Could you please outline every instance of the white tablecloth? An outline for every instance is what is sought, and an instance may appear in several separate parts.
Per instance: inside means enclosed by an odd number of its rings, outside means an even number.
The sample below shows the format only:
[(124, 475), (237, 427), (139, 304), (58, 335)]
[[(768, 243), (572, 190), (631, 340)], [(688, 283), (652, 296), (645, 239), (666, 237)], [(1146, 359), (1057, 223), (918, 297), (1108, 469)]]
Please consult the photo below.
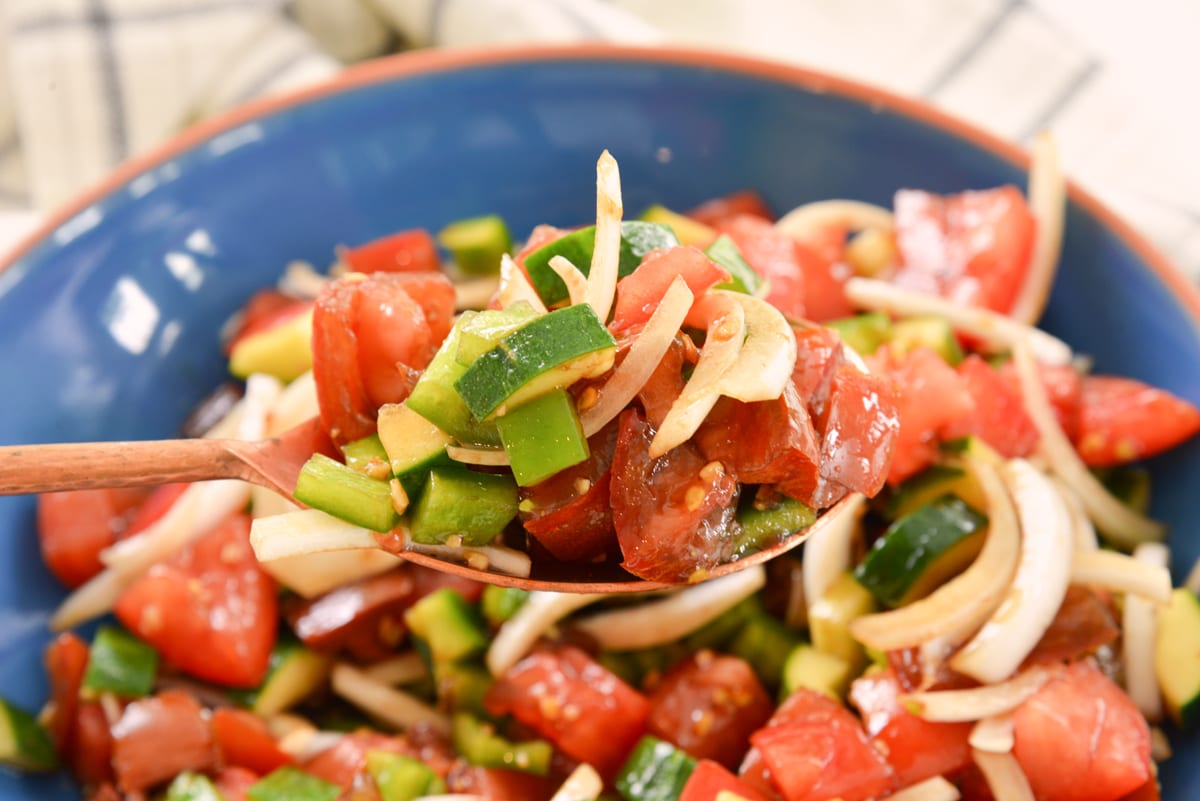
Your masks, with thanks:
[(0, 253), (47, 211), (104, 175), (116, 163), (161, 141), (193, 121), (252, 97), (290, 89), (331, 75), (346, 63), (410, 47), (459, 47), (493, 43), (600, 40), (697, 44), (771, 57), (841, 74), (926, 100), (1010, 139), (1023, 141), (1045, 127), (1056, 133), (1067, 172), (1124, 214), (1187, 272), (1200, 280), (1200, 163), (1192, 144), (1200, 140), (1200, 114), (1191, 82), (1200, 74), (1200, 3), (1190, 0), (800, 0), (148, 0), (4, 0), (0, 5)]

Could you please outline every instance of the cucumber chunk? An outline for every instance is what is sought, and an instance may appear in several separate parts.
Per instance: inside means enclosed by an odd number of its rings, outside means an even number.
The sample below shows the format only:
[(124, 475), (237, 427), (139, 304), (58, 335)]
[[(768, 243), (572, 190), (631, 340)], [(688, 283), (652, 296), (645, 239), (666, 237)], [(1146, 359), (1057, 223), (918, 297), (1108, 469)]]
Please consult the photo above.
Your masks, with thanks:
[(1168, 607), (1160, 613), (1155, 649), (1155, 662), (1156, 672), (1169, 714), (1182, 729), (1191, 729), (1200, 724), (1200, 599), (1185, 587), (1174, 589)]
[(244, 337), (235, 344), (230, 354), (229, 369), (234, 376), (244, 379), (255, 373), (264, 373), (272, 375), (285, 383), (292, 381), (312, 368), (313, 359), (311, 342), (313, 312), (309, 310), (298, 313), (274, 326)]
[(730, 280), (716, 285), (716, 289), (728, 289), (756, 296), (763, 287), (764, 280), (745, 260), (737, 246), (728, 235), (722, 234), (705, 249), (705, 254), (715, 263), (730, 273)]
[(517, 514), (518, 497), (516, 484), (510, 476), (472, 471), (457, 465), (433, 468), (411, 517), (410, 532), (415, 541), (428, 544), (445, 544), (454, 537), (461, 538), (461, 545), (484, 546), (495, 538)]
[(261, 716), (268, 717), (284, 712), (312, 696), (325, 685), (331, 668), (331, 658), (327, 655), (313, 651), (291, 636), (281, 636), (271, 653), (267, 675), (259, 687), (249, 691), (230, 691), (235, 701)]
[(318, 509), (347, 522), (378, 532), (388, 532), (397, 524), (398, 516), (394, 507), (388, 482), (372, 478), (320, 453), (314, 453), (301, 469), (294, 494), (297, 500), (314, 509)]
[(51, 771), (58, 767), (57, 755), (49, 735), (33, 715), (0, 698), (0, 765), (23, 771)]
[(519, 487), (536, 484), (565, 469), (586, 460), (591, 452), (572, 398), (564, 389), (556, 389), (510, 410), (495, 421), (515, 479)]
[(406, 399), (405, 405), (445, 432), (461, 442), (483, 446), (500, 446), (499, 436), (493, 423), (480, 423), (473, 419), (467, 406), (455, 388), (455, 384), (467, 370), (467, 366), (460, 363), (457, 358), (461, 337), (461, 332), (457, 324), (450, 332)]
[(496, 346), (506, 336), (534, 319), (538, 314), (528, 302), (520, 301), (503, 310), (464, 311), (455, 325), (460, 335), (455, 359), (464, 366), (470, 366), (482, 355)]
[(713, 242), (717, 235), (717, 231), (710, 227), (679, 213), (658, 204), (654, 204), (645, 209), (639, 217), (642, 221), (664, 225), (670, 228), (678, 238), (681, 244), (699, 247), (703, 247)]
[(470, 764), (491, 768), (502, 768), (543, 776), (548, 775), (553, 751), (551, 744), (543, 740), (512, 742), (498, 735), (491, 724), (480, 720), (467, 713), (458, 713), (453, 717), (452, 735), (455, 748)]
[(894, 324), (889, 345), (899, 358), (920, 347), (931, 349), (951, 366), (956, 366), (964, 359), (964, 354), (952, 327), (945, 318), (929, 316), (919, 316), (904, 319)]
[(522, 607), (529, 597), (529, 591), (523, 589), (489, 584), (485, 587), (480, 602), (481, 611), (486, 621), (494, 627), (498, 627), (509, 619)]
[(336, 801), (341, 794), (341, 787), (331, 783), (291, 766), (285, 766), (277, 769), (251, 786), (246, 794), (249, 801)]
[(448, 588), (444, 588), (424, 596), (405, 612), (405, 623), (414, 636), (419, 637), (427, 646), (430, 658), (435, 665), (455, 662), (482, 652), (487, 647), (488, 639), (473, 609), (458, 592)]
[(413, 410), (405, 403), (387, 404), (380, 408), (378, 418), (378, 435), (390, 464), (390, 471), (401, 483), (411, 501), (418, 497), (425, 483), (429, 472), (434, 466), (451, 464), (445, 449), (454, 441), (450, 435)]
[(211, 779), (202, 774), (190, 771), (186, 771), (177, 775), (168, 787), (163, 801), (224, 801), (224, 798)]
[(788, 654), (784, 664), (780, 697), (781, 702), (801, 687), (820, 692), (838, 701), (843, 700), (853, 674), (852, 666), (840, 657), (816, 650), (810, 643), (800, 643)]
[(859, 672), (865, 664), (866, 656), (862, 646), (850, 632), (850, 624), (854, 619), (876, 611), (876, 605), (874, 595), (856, 580), (850, 572), (841, 574), (830, 586), (822, 597), (810, 603), (809, 618), (810, 635), (813, 646), (819, 651), (836, 656), (849, 664), (854, 673)]
[(512, 248), (512, 239), (508, 228), (502, 217), (493, 214), (460, 220), (450, 224), (439, 231), (437, 235), (438, 242), (450, 253), (454, 261), (463, 272), (473, 274), (486, 274), (498, 272), (501, 256)]
[(781, 686), (787, 656), (800, 641), (799, 634), (760, 607), (756, 612), (748, 616), (729, 645), (729, 651), (745, 660), (754, 670), (766, 688), (773, 691)]
[(733, 551), (740, 556), (756, 552), (811, 526), (816, 520), (816, 511), (799, 500), (781, 495), (769, 506), (761, 505), (754, 493), (745, 493), (737, 511), (737, 520), (741, 527)]
[(367, 751), (366, 756), (366, 767), (375, 783), (382, 801), (412, 801), (423, 796), (444, 794), (446, 790), (445, 782), (429, 767), (419, 760), (404, 755), (383, 751)]
[(366, 437), (347, 443), (341, 447), (346, 466), (369, 477), (379, 480), (388, 480), (392, 475), (387, 454), (377, 433)]
[(684, 786), (696, 767), (697, 760), (672, 744), (651, 736), (644, 736), (638, 743), (615, 779), (616, 789), (626, 801), (675, 801), (679, 798)]
[(882, 312), (871, 312), (829, 321), (823, 324), (836, 331), (845, 343), (863, 356), (872, 355), (882, 345), (892, 338), (893, 325), (889, 316)]
[(149, 694), (153, 688), (159, 664), (159, 654), (154, 648), (122, 629), (105, 625), (97, 631), (92, 644), (82, 686), (89, 690), (97, 692), (111, 692), (124, 698), (138, 698)]

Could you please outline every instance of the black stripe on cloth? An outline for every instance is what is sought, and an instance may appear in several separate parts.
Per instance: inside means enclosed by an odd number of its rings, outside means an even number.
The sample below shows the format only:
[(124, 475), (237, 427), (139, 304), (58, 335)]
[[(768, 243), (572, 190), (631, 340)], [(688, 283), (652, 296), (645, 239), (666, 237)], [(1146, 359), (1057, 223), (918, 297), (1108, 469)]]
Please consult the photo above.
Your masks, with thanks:
[[(125, 13), (110, 13), (110, 24), (136, 24), (155, 23), (197, 16), (215, 12), (250, 8), (281, 9), (287, 0), (208, 0), (207, 2), (187, 4), (142, 11), (133, 11)], [(11, 30), (14, 35), (41, 33), (93, 24), (90, 8), (77, 15), (58, 13), (50, 13), (25, 19), (12, 26)]]
[(108, 12), (105, 0), (87, 0), (86, 19), (95, 36), (97, 65), (101, 92), (108, 118), (109, 144), (113, 163), (124, 160), (129, 149), (125, 99), (120, 80), (116, 49), (113, 39), (112, 19)]
[(429, 11), (429, 19), (427, 33), (427, 41), (433, 44), (438, 44), (440, 39), (444, 16), (446, 12), (446, 8), (450, 5), (450, 0), (432, 0)]
[(946, 87), (962, 69), (966, 67), (983, 49), (986, 44), (998, 33), (1013, 12), (1024, 3), (1020, 0), (1005, 0), (994, 16), (984, 22), (950, 58), (920, 93), (923, 97), (930, 97)]
[(1019, 138), (1023, 140), (1031, 138), (1047, 128), (1057, 116), (1063, 112), (1102, 71), (1102, 66), (1097, 60), (1089, 60), (1077, 69), (1027, 125)]

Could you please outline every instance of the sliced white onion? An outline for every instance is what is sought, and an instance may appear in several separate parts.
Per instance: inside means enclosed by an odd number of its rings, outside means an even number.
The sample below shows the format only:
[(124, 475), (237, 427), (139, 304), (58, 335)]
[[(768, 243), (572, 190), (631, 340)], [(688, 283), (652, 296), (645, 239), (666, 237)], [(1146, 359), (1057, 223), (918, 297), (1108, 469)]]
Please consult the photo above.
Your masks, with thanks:
[(849, 231), (855, 231), (873, 228), (890, 231), (894, 228), (893, 214), (889, 209), (862, 201), (842, 199), (829, 199), (804, 204), (791, 210), (776, 222), (775, 227), (792, 238), (804, 242), (809, 241), (831, 226), (843, 227)]
[(1010, 460), (1000, 471), (1013, 498), (1021, 530), (1021, 554), (1014, 577), (999, 607), (978, 632), (949, 662), (954, 669), (985, 683), (999, 681), (1011, 675), (1036, 645), (1057, 613), (1068, 589), (1073, 544), (1071, 522), (1061, 495), (1050, 479), (1024, 460)]
[(1009, 713), (1039, 690), (1053, 675), (1047, 668), (1033, 667), (1006, 681), (967, 689), (918, 692), (901, 695), (900, 702), (906, 710), (926, 720), (936, 722), (965, 722), (976, 721)]
[(283, 384), (273, 376), (256, 372), (247, 378), (245, 393), (240, 402), (242, 406), (242, 414), (234, 438), (245, 441), (259, 441), (267, 436), (268, 418), (283, 390)]
[(606, 149), (597, 160), (597, 217), (593, 253), (587, 283), (586, 302), (591, 305), (599, 320), (606, 322), (613, 303), (618, 278), (621, 232), (622, 202), (619, 169), (616, 161)]
[(473, 278), (454, 280), (455, 300), (455, 311), (475, 310), (485, 308), (499, 289), (500, 278), (498, 274)]
[(510, 462), (505, 450), (497, 448), (484, 448), (456, 445), (449, 445), (446, 449), (447, 456), (451, 459), (460, 463), (484, 466), (507, 466)]
[(1058, 476), (1052, 476), (1052, 480), (1058, 488), (1071, 518), (1074, 548), (1078, 552), (1085, 552), (1097, 550), (1099, 546), (1098, 536), (1094, 525), (1088, 516), (1087, 511), (1074, 491)]
[(373, 680), (391, 686), (403, 685), (420, 680), (428, 676), (429, 671), (424, 660), (417, 651), (408, 651), (396, 656), (363, 668), (363, 673)]
[(888, 801), (958, 801), (961, 797), (959, 790), (950, 782), (941, 776), (935, 776), (911, 785), (887, 796)]
[(586, 763), (581, 763), (567, 778), (551, 798), (550, 801), (595, 801), (604, 790), (604, 781), (593, 767)]
[(993, 350), (1010, 350), (1019, 344), (1026, 342), (1041, 363), (1053, 365), (1071, 364), (1072, 351), (1066, 343), (1047, 333), (987, 309), (959, 304), (933, 295), (896, 286), (884, 281), (853, 276), (844, 286), (846, 297), (858, 308), (887, 312), (900, 317), (934, 315), (946, 319), (954, 329), (971, 335)]
[(1189, 573), (1183, 585), (1194, 594), (1200, 596), (1200, 558), (1198, 558)]
[(277, 283), (277, 289), (284, 294), (300, 299), (315, 299), (326, 284), (330, 281), (331, 277), (316, 270), (310, 263), (297, 260), (288, 263), (284, 272)]
[(831, 584), (852, 567), (853, 544), (858, 534), (862, 518), (866, 510), (866, 497), (856, 493), (847, 498), (834, 512), (827, 513), (805, 543), (802, 562), (803, 587), (810, 614), (812, 605), (824, 597)]
[(331, 687), (334, 693), (366, 712), (373, 717), (403, 731), (423, 724), (443, 734), (449, 734), (451, 726), (447, 716), (418, 698), (373, 679), (357, 667), (344, 662), (335, 664), (331, 673)]
[(560, 620), (575, 611), (606, 597), (602, 594), (575, 594), (534, 591), (512, 617), (502, 625), (492, 642), (486, 654), (486, 663), (493, 676), (501, 675), (520, 660), (539, 637), (543, 635)]
[(325, 551), (301, 554), (260, 562), (263, 569), (283, 586), (306, 598), (315, 598), (339, 587), (386, 572), (398, 566), (402, 561), (399, 557), (377, 548)]
[(303, 423), (319, 414), (314, 374), (309, 370), (289, 383), (280, 392), (270, 409), (267, 422), (267, 436), (276, 436)]
[(520, 577), (529, 577), (532, 567), (531, 559), (527, 553), (503, 545), (459, 546), (417, 543), (406, 537), (406, 550), (431, 555), (443, 560), (460, 562), (482, 571), (492, 571)]
[(797, 355), (797, 346), (794, 332), (783, 314), (767, 301), (746, 294), (723, 290), (712, 290), (709, 295), (724, 296), (742, 308), (745, 325), (745, 338), (736, 362), (723, 374), (719, 382), (720, 394), (744, 402), (766, 401), (780, 397), (791, 378)]
[(883, 651), (917, 646), (944, 637), (955, 643), (964, 639), (990, 616), (1002, 600), (1010, 584), (1020, 553), (1020, 537), (1017, 517), (1008, 493), (995, 468), (983, 461), (968, 459), (964, 463), (979, 484), (988, 503), (988, 533), (981, 552), (966, 570), (937, 589), (927, 597), (893, 610), (861, 617), (851, 622), (851, 631), (855, 638), (869, 646)]
[[(1170, 603), (1171, 584), (1169, 572), (1166, 567), (1166, 546), (1160, 543), (1142, 543), (1132, 556), (1109, 550), (1097, 550), (1075, 554), (1071, 567), (1071, 582), (1102, 587), (1141, 598), (1153, 603), (1166, 604)], [(1139, 559), (1138, 553), (1144, 554)]]
[(525, 273), (509, 254), (503, 254), (501, 258), (500, 281), (496, 296), (497, 303), (501, 309), (508, 309), (514, 304), (521, 301), (527, 302), (539, 314), (544, 314), (547, 310), (543, 301), (529, 281)]
[(587, 295), (588, 283), (587, 279), (579, 269), (565, 257), (560, 255), (554, 255), (549, 261), (548, 265), (563, 281), (567, 289), (569, 302), (572, 306), (584, 302)]
[(1028, 192), (1029, 207), (1035, 221), (1036, 229), (1025, 279), (1008, 315), (1031, 326), (1038, 321), (1046, 305), (1060, 259), (1066, 209), (1066, 186), (1053, 136), (1047, 131), (1035, 137), (1032, 147)]
[(969, 735), (969, 744), (976, 750), (997, 754), (1011, 753), (1014, 745), (1014, 722), (1011, 714), (1003, 714), (981, 719), (972, 729)]
[(660, 600), (602, 613), (578, 621), (574, 627), (589, 635), (604, 649), (617, 651), (641, 649), (673, 642), (694, 631), (756, 592), (765, 585), (766, 575), (762, 565), (757, 566), (678, 591)]
[(1168, 569), (1169, 551), (1162, 543), (1143, 543), (1136, 548), (1132, 558), (1122, 557), (1158, 576), (1162, 597), (1152, 599), (1143, 593), (1127, 594), (1124, 600), (1122, 624), (1122, 641), (1125, 688), (1128, 696), (1151, 723), (1161, 721), (1163, 714), (1162, 696), (1155, 665), (1155, 647), (1158, 631), (1156, 602), (1170, 603), (1171, 585)]
[(627, 407), (656, 369), (673, 341), (691, 307), (694, 297), (682, 276), (676, 276), (649, 320), (637, 337), (623, 360), (614, 370), (607, 382), (599, 388), (596, 403), (581, 412), (580, 417), (585, 435), (591, 437)]
[(995, 801), (1036, 801), (1029, 782), (1020, 765), (1012, 754), (995, 754), (973, 749), (972, 758), (983, 774)]
[(1074, 491), (1098, 529), (1114, 544), (1130, 548), (1143, 541), (1161, 541), (1166, 533), (1162, 525), (1140, 514), (1110, 494), (1099, 480), (1089, 471), (1060, 427), (1039, 375), (1034, 355), (1024, 346), (1013, 347), (1013, 359), (1020, 381), (1025, 407), (1040, 436), (1039, 449), (1052, 470)]
[(708, 321), (706, 339), (695, 368), (679, 396), (673, 403), (650, 444), (649, 451), (650, 458), (656, 458), (691, 438), (721, 395), (721, 382), (724, 375), (738, 361), (745, 338), (745, 313), (742, 305), (733, 301), (726, 295), (710, 294), (699, 300), (694, 308)]
[(251, 525), (250, 541), (259, 562), (269, 562), (294, 556), (346, 550), (379, 548), (375, 534), (367, 529), (342, 520), (315, 509), (305, 509), (286, 514), (255, 519)]
[(340, 732), (318, 730), (310, 724), (307, 728), (296, 727), (276, 739), (281, 751), (290, 755), (298, 762), (302, 764), (311, 759), (337, 745), (345, 735)]

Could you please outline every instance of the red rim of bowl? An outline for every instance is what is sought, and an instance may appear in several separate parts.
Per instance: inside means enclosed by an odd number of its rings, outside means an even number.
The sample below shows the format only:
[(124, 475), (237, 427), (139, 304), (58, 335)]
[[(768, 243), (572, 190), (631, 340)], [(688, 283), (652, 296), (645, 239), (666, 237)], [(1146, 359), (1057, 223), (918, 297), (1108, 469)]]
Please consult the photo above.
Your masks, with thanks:
[[(532, 46), (454, 50), (423, 50), (386, 57), (349, 67), (330, 80), (292, 93), (252, 101), (187, 129), (165, 143), (116, 167), (107, 177), (62, 206), (7, 254), (0, 254), (0, 272), (18, 260), (62, 224), (99, 199), (121, 188), (135, 177), (218, 134), (263, 116), (332, 94), (399, 78), (500, 64), (591, 60), (634, 61), (696, 67), (768, 79), (818, 92), (831, 93), (898, 113), (930, 126), (943, 130), (1027, 170), (1030, 156), (1021, 147), (938, 110), (923, 101), (907, 98), (868, 85), (795, 66), (724, 52), (674, 47), (649, 48), (598, 44), (560, 46)], [(1160, 279), (1200, 327), (1200, 289), (1181, 273), (1155, 246), (1091, 194), (1068, 181), (1069, 198), (1112, 230)]]

